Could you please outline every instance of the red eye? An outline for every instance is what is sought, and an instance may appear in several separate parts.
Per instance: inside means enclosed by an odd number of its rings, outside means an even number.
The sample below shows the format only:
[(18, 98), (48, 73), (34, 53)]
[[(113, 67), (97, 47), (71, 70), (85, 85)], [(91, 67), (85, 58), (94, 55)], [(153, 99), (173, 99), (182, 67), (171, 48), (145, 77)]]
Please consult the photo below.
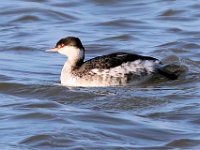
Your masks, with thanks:
[(62, 48), (66, 45), (62, 44), (61, 43), (60, 48)]

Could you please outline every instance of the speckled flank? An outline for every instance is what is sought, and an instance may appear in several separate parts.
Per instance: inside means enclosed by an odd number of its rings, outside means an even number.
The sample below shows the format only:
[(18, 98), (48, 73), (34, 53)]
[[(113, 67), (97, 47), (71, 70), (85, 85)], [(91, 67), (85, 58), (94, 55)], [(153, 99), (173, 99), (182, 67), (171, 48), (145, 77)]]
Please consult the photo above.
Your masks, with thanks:
[(154, 72), (156, 68), (159, 61), (156, 62), (148, 60), (144, 61), (140, 60), (136, 60), (138, 61), (123, 63), (122, 65), (108, 69), (92, 69), (91, 71), (87, 72), (81, 72), (84, 74), (77, 74), (77, 71), (71, 72), (71, 74), (65, 74), (65, 77), (61, 80), (63, 85), (74, 86), (97, 86), (95, 87), (102, 86), (108, 86), (125, 85), (129, 83), (138, 82), (139, 79), (142, 80), (146, 79), (150, 75)]
[(122, 64), (122, 65), (114, 67), (115, 68), (105, 69), (92, 69), (91, 72), (93, 72), (97, 74), (97, 75), (101, 75), (101, 76), (105, 75), (109, 75), (115, 77), (124, 77), (124, 75), (129, 74), (135, 74), (139, 76), (146, 74), (146, 75), (150, 74), (155, 71), (155, 67), (156, 63), (152, 61), (146, 60), (147, 61), (137, 60), (133, 62), (127, 62)]

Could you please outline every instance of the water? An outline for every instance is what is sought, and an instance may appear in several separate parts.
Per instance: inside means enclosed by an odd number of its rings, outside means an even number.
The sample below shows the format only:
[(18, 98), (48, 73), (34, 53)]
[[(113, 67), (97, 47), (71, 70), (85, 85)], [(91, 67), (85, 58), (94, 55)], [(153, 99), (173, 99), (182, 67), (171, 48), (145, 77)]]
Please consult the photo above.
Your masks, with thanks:
[[(171, 0), (140, 0), (136, 1), (98, 0), (73, 0), (65, 2), (60, 0), (32, 0), (28, 1), (22, 0), (0, 1), (0, 29), (1, 33), (0, 42), (0, 135), (1, 139), (0, 144), (0, 150), (36, 150), (49, 149), (53, 150), (106, 149), (158, 149), (200, 149), (200, 89), (200, 54), (199, 50), (200, 28), (200, 0), (181, 1)], [(66, 36), (76, 36), (81, 39), (86, 49), (86, 59), (113, 52), (123, 51), (155, 56), (168, 64), (177, 65), (176, 69), (181, 67), (183, 71), (177, 81), (170, 81), (161, 77), (157, 77), (137, 86), (97, 88), (72, 88), (62, 87), (59, 83), (60, 71), (66, 58), (57, 54), (44, 53), (46, 49), (53, 47), (58, 40)]]

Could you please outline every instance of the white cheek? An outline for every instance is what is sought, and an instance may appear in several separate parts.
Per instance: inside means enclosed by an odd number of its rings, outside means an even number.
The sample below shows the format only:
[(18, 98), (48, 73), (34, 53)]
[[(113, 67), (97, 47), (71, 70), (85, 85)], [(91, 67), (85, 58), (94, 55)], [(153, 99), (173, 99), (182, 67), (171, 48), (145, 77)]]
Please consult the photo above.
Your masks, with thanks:
[(60, 48), (58, 51), (60, 54), (65, 55), (67, 54), (67, 50), (64, 48)]
[(68, 57), (68, 59), (73, 59), (74, 60), (82, 58), (84, 58), (84, 51), (79, 49), (79, 48), (74, 47), (70, 46), (66, 46), (64, 47), (59, 49), (58, 51), (59, 53)]

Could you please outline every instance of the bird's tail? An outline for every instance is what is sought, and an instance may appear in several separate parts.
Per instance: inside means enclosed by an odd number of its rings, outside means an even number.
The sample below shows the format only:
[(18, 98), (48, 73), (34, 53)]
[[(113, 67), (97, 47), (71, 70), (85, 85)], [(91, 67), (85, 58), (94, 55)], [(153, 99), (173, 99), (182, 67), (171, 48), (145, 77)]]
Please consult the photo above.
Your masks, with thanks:
[(166, 71), (161, 68), (159, 68), (158, 71), (159, 74), (166, 77), (167, 78), (172, 80), (176, 80), (178, 77), (179, 76), (174, 73), (171, 73)]
[(157, 69), (158, 74), (159, 74), (169, 79), (174, 80), (178, 79), (178, 77), (179, 77), (183, 74), (187, 72), (188, 70), (187, 65), (186, 67), (183, 63), (182, 65), (181, 62), (174, 62), (169, 64), (163, 65), (161, 64)]

